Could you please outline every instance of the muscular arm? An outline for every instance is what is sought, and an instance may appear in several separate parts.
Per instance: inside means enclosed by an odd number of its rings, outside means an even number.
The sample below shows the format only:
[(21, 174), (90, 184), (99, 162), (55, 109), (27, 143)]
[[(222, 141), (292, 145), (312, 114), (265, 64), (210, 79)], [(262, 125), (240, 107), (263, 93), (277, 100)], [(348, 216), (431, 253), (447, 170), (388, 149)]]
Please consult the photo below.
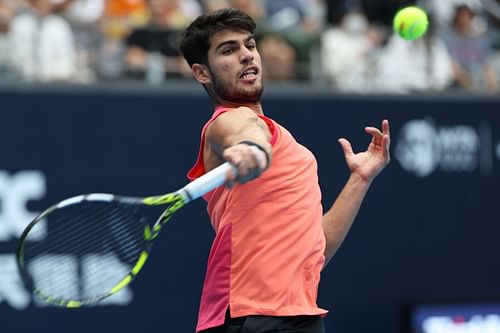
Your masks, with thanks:
[(325, 265), (327, 264), (339, 248), (344, 240), (358, 212), (364, 198), (373, 180), (390, 161), (389, 150), (390, 145), (389, 122), (385, 119), (382, 123), (382, 132), (374, 127), (366, 127), (365, 131), (372, 136), (372, 140), (369, 145), (367, 150), (363, 152), (355, 154), (348, 140), (341, 138), (339, 142), (343, 150), (347, 164), (351, 172), (351, 175), (343, 189), (330, 209), (324, 214), (322, 223), (326, 240), (325, 259), (326, 257)]
[(325, 266), (330, 260), (340, 247), (352, 225), (370, 185), (369, 182), (355, 174), (351, 175), (343, 189), (331, 207), (323, 217), (323, 228), (327, 244), (325, 252)]
[[(271, 134), (265, 122), (258, 117), (255, 112), (245, 107), (241, 107), (222, 114), (207, 128), (206, 135), (205, 165), (208, 170), (220, 164), (224, 161), (227, 161), (238, 167), (238, 176), (235, 180), (240, 182), (244, 182), (254, 178), (263, 170), (268, 167), (266, 152), (270, 161), (272, 154), (272, 150), (269, 142)], [(246, 144), (241, 144), (245, 141), (252, 142), (262, 147), (265, 153), (254, 146)]]

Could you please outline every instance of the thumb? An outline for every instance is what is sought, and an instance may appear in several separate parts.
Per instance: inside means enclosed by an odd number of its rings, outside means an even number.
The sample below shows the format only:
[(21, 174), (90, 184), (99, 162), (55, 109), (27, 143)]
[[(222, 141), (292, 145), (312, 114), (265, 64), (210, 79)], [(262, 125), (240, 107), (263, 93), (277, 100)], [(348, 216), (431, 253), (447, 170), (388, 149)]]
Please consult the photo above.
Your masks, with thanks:
[(343, 138), (339, 138), (338, 141), (339, 145), (340, 144), (345, 156), (350, 156), (354, 154), (350, 143), (347, 139)]

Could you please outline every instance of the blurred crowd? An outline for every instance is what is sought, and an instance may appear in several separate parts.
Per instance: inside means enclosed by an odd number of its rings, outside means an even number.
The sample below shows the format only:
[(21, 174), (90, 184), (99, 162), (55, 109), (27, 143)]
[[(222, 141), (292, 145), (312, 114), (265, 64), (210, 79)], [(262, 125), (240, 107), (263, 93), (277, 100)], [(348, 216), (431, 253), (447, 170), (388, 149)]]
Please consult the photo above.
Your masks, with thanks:
[[(259, 23), (256, 35), (267, 80), (284, 81), (297, 80), (331, 86), (332, 90), (349, 93), (405, 93), (453, 90), (465, 90), (488, 93), (499, 93), (500, 61), (500, 0), (279, 0), (0, 0), (0, 82), (64, 82), (83, 84), (111, 80), (135, 80), (157, 85), (169, 80), (191, 78), (190, 70), (178, 51), (178, 41), (183, 29), (195, 18), (202, 13), (226, 7), (239, 8), (253, 17)], [(409, 42), (395, 35), (392, 29), (392, 18), (399, 8), (416, 4), (428, 11), (431, 23), (425, 38)]]

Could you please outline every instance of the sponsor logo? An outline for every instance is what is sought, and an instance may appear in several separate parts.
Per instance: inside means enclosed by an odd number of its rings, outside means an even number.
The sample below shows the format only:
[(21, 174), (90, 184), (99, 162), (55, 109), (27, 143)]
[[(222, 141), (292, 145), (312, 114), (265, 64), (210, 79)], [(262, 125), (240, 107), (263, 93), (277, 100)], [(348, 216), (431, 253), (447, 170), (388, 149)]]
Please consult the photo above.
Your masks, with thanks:
[(489, 315), (474, 315), (468, 321), (461, 317), (435, 316), (427, 318), (422, 324), (423, 333), (477, 333), (500, 332), (500, 316), (495, 314)]
[[(482, 174), (488, 175), (492, 173), (491, 131), (488, 123), (483, 123), (477, 128), (469, 125), (439, 126), (430, 118), (410, 120), (402, 126), (395, 149), (395, 156), (403, 169), (414, 174), (418, 177), (427, 177), (437, 170), (444, 172), (473, 172), (478, 171)], [(497, 145), (497, 155), (500, 148)]]

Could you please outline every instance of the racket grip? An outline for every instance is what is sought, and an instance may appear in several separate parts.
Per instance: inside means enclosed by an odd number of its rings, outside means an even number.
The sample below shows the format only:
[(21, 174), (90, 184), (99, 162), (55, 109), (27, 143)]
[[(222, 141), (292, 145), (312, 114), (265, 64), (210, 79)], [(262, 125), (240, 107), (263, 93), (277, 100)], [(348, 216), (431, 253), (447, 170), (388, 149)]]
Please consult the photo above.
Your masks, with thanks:
[(228, 173), (231, 172), (235, 177), (237, 174), (237, 168), (228, 162), (225, 163), (210, 171), (190, 183), (183, 188), (187, 195), (190, 201), (194, 200), (200, 197), (214, 189), (225, 183)]

